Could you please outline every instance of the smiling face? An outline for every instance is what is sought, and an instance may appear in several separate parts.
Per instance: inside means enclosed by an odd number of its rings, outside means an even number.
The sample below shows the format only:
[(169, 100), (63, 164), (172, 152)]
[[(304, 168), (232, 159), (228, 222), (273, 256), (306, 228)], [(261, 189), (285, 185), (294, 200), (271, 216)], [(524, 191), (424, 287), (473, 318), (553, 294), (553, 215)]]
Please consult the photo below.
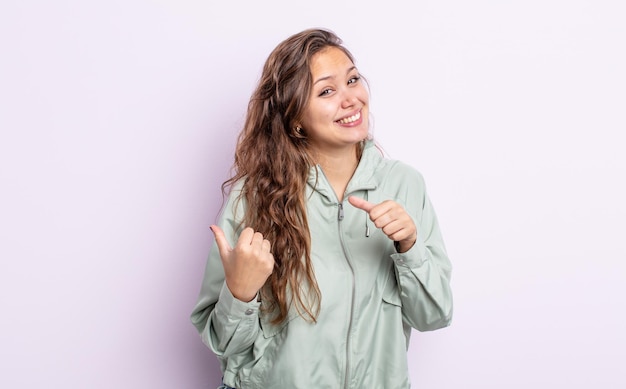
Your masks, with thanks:
[(330, 152), (334, 150), (351, 149), (361, 141), (367, 138), (369, 129), (368, 116), (368, 109), (369, 95), (361, 76), (353, 63), (341, 49), (334, 47), (330, 47), (315, 54), (311, 59), (311, 71), (313, 83), (309, 100), (302, 117), (301, 124), (309, 139), (311, 146), (318, 151)]

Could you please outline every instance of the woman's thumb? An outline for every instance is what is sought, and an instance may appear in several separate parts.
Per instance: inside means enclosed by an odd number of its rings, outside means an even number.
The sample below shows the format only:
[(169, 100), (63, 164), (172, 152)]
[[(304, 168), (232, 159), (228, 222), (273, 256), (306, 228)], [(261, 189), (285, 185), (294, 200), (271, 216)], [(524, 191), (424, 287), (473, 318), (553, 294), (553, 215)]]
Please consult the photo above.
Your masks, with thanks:
[(211, 225), (210, 228), (213, 233), (221, 256), (224, 257), (228, 252), (232, 250), (230, 245), (227, 240), (223, 231), (219, 226), (215, 225)]
[(363, 210), (367, 212), (368, 214), (374, 207), (376, 205), (365, 200), (355, 196), (349, 196), (348, 199), (349, 203), (353, 205), (355, 207)]

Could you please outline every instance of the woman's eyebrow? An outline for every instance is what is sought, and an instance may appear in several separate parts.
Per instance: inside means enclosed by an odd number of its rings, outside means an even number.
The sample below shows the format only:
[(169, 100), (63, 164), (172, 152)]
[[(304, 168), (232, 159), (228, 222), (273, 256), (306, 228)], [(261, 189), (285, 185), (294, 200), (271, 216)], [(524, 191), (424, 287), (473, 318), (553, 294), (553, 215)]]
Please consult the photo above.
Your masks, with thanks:
[[(320, 78), (315, 81), (313, 85), (314, 85), (322, 81), (335, 78), (335, 76), (333, 75), (328, 75), (330, 76), (325, 76)], [(346, 74), (348, 74), (357, 68), (355, 67), (357, 66), (351, 66), (346, 72)]]

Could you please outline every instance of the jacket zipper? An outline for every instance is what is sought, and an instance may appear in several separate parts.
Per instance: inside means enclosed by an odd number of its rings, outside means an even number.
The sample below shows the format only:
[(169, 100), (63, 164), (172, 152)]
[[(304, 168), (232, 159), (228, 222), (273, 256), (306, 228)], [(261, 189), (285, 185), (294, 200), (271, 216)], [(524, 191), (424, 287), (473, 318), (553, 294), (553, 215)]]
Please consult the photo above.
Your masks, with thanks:
[(352, 289), (349, 322), (346, 343), (346, 368), (344, 382), (344, 388), (349, 388), (350, 384), (350, 367), (351, 362), (350, 358), (351, 340), (350, 342), (352, 329), (354, 313), (356, 286), (356, 282), (354, 269), (346, 251), (341, 231), (341, 223), (344, 217), (343, 203), (338, 203), (338, 217), (339, 237), (344, 255), (351, 271), (352, 279)]

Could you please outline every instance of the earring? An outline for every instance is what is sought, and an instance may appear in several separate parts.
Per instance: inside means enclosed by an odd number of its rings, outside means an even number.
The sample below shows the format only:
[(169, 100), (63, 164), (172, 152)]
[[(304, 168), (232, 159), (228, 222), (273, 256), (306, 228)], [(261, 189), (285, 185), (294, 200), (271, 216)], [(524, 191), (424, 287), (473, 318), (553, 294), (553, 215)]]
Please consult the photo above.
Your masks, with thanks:
[(304, 138), (303, 130), (301, 126), (299, 125), (297, 125), (297, 126), (293, 128), (294, 135), (293, 136), (297, 138)]

